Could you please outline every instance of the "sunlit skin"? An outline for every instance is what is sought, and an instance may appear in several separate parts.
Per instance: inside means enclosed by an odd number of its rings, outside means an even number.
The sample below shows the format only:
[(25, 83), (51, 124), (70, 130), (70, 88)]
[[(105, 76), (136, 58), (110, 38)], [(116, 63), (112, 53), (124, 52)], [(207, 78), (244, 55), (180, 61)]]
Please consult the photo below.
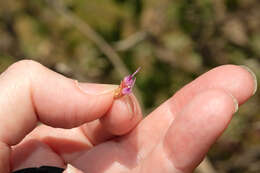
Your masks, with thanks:
[(7, 173), (19, 169), (44, 165), (66, 168), (68, 163), (74, 166), (73, 171), (66, 170), (67, 173), (82, 171), (88, 173), (188, 173), (193, 171), (203, 159), (211, 146), (223, 132), (226, 128), (236, 110), (236, 101), (240, 106), (253, 95), (256, 87), (254, 78), (244, 67), (232, 65), (225, 65), (212, 69), (185, 86), (143, 119), (139, 104), (133, 93), (114, 99), (114, 91), (119, 86), (84, 83), (78, 83), (73, 80), (56, 73), (33, 61), (21, 61), (8, 68), (0, 77), (0, 172)]

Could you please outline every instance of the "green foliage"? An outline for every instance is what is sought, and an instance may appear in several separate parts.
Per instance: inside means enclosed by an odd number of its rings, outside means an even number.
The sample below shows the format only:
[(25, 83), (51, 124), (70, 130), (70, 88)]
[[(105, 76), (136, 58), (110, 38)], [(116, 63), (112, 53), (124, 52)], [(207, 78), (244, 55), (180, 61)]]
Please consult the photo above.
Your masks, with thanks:
[(228, 9), (228, 10), (233, 11), (237, 10), (239, 5), (239, 0), (225, 0), (226, 6)]

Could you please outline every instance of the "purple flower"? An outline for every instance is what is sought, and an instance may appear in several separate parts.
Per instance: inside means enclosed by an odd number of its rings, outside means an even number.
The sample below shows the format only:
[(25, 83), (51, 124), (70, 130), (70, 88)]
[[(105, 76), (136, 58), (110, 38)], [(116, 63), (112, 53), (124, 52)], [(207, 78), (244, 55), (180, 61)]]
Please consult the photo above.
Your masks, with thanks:
[(141, 68), (140, 67), (131, 75), (127, 75), (129, 76), (124, 77), (123, 81), (121, 81), (121, 83), (119, 87), (115, 92), (115, 98), (118, 98), (124, 95), (129, 94), (132, 92), (132, 89), (135, 83), (136, 79), (134, 76), (136, 75)]

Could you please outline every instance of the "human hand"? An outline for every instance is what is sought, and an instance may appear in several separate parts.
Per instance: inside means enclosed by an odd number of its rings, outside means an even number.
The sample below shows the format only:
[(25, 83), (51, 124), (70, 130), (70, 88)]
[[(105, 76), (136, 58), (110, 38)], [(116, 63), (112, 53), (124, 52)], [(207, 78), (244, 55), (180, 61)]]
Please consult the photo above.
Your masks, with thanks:
[[(256, 79), (246, 70), (240, 66), (228, 65), (218, 67), (206, 73), (184, 87), (154, 111), (138, 124), (142, 116), (138, 102), (132, 94), (113, 100), (113, 91), (116, 86), (93, 84), (78, 84), (73, 80), (64, 77), (32, 61), (22, 61), (13, 65), (0, 76), (0, 172), (7, 172), (17, 170), (22, 168), (46, 165), (61, 167), (65, 168), (68, 163), (87, 173), (115, 173), (119, 172), (132, 173), (183, 173), (192, 172), (201, 161), (210, 147), (222, 133), (229, 123), (236, 108), (254, 94), (256, 87)], [(46, 124), (37, 126), (37, 121)]]

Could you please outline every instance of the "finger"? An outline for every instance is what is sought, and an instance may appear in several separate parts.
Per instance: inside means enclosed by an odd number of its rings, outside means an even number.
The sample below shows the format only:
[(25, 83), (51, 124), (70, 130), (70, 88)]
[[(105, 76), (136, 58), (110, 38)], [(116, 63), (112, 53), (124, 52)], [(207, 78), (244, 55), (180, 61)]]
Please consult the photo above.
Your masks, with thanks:
[[(37, 119), (50, 126), (70, 128), (101, 117), (109, 108), (113, 101), (113, 90), (114, 86), (93, 84), (84, 84), (80, 87), (72, 80), (64, 77), (56, 73), (51, 71), (37, 63), (30, 61), (22, 61), (11, 66), (0, 80), (1, 98), (0, 102), (3, 109), (1, 109), (1, 122), (5, 124), (0, 127), (4, 126), (9, 129), (9, 131), (0, 133), (0, 139), (9, 144), (16, 143), (29, 131), (35, 126)], [(15, 126), (18, 122), (19, 126)]]
[(221, 90), (210, 90), (201, 93), (196, 96), (182, 111), (171, 126), (168, 131), (165, 138), (165, 148), (166, 152), (169, 156), (173, 163), (175, 167), (179, 169), (188, 171), (194, 169), (202, 160), (206, 153), (210, 147), (223, 132), (228, 125), (233, 115), (238, 109), (238, 104), (236, 99), (228, 93)]
[(114, 100), (113, 104), (107, 113), (98, 120), (90, 122), (82, 126), (82, 129), (84, 133), (91, 141), (94, 145), (98, 144), (112, 138), (116, 135), (123, 135), (127, 133), (133, 129), (138, 123), (142, 118), (142, 114), (139, 103), (133, 94), (130, 94), (115, 100)]
[[(135, 126), (142, 117), (140, 108), (137, 101), (133, 95), (131, 95), (116, 100), (108, 112), (104, 117), (106, 117), (104, 121), (108, 121), (105, 127), (103, 123), (98, 120), (84, 124), (81, 128), (66, 129), (56, 128), (44, 125), (40, 125), (29, 134), (18, 146), (22, 145), (28, 140), (37, 140), (42, 142), (46, 144), (51, 147), (54, 151), (60, 155), (66, 163), (69, 163), (80, 155), (82, 151), (86, 151), (90, 149), (95, 145), (115, 137), (115, 134), (125, 134)], [(114, 126), (119, 126), (119, 128), (112, 127)], [(110, 128), (111, 130), (107, 130)]]
[(116, 135), (114, 135), (110, 132), (100, 123), (100, 119), (90, 122), (85, 124), (80, 127), (81, 131), (85, 136), (85, 137), (89, 139), (89, 141), (93, 144), (91, 145), (96, 145), (103, 142), (108, 140), (114, 137)]
[[(36, 128), (28, 135), (17, 145), (12, 148), (12, 154), (11, 163), (13, 170), (29, 167), (36, 167), (44, 165), (59, 166), (55, 163), (60, 160), (62, 160), (64, 164), (71, 163), (83, 153), (91, 149), (93, 146), (90, 141), (85, 135), (80, 128), (65, 129), (59, 128), (55, 128), (45, 125), (41, 125)], [(48, 157), (52, 155), (59, 155), (59, 159), (57, 161), (55, 156), (51, 161), (54, 162), (51, 164), (45, 162), (49, 160)], [(32, 142), (40, 145), (31, 147), (27, 144)], [(50, 149), (43, 152), (42, 145), (45, 145)], [(36, 159), (33, 157), (35, 153), (39, 153), (42, 155)]]
[(43, 165), (53, 166), (58, 167), (65, 167), (63, 160), (54, 152), (52, 150), (49, 146), (39, 141), (35, 140), (29, 140), (25, 142), (24, 141), (23, 145), (20, 145), (14, 148), (13, 149), (11, 159), (12, 157), (12, 171), (14, 171), (26, 168), (35, 167), (39, 167)]
[[(82, 150), (88, 150), (93, 147), (93, 146), (90, 141), (85, 135), (80, 128), (65, 129), (59, 128), (54, 128), (49, 126), (43, 125), (41, 125), (36, 128), (19, 143), (19, 144), (15, 146), (12, 152), (15, 153), (17, 152), (21, 154), (24, 150), (20, 151), (20, 148), (24, 148), (24, 144), (26, 148), (28, 142), (31, 141), (37, 141), (44, 144), (49, 146), (52, 150), (54, 152), (60, 156), (63, 160), (66, 163), (70, 163), (71, 161), (79, 156)], [(30, 160), (32, 158), (26, 158), (26, 160)], [(11, 162), (13, 163), (11, 164), (15, 166), (15, 163)], [(44, 159), (43, 162), (44, 164)]]
[(230, 93), (237, 99), (239, 104), (243, 103), (249, 98), (253, 95), (256, 89), (256, 78), (249, 72), (240, 66), (230, 65), (225, 65), (216, 68), (204, 74), (189, 84), (184, 87), (171, 98), (164, 103), (142, 121), (134, 131), (130, 135), (125, 142), (127, 148), (131, 147), (138, 151), (139, 155), (144, 159), (164, 137), (168, 129), (176, 117), (176, 116), (189, 101), (193, 99), (194, 96), (202, 92), (211, 88), (222, 89)]
[(136, 126), (138, 122), (142, 119), (142, 115), (140, 107), (137, 100), (132, 93), (131, 95), (127, 95), (119, 99), (115, 100), (112, 106), (106, 114), (105, 116), (101, 117), (100, 121), (103, 126), (112, 134), (117, 135), (122, 135), (128, 133), (132, 128)]
[[(86, 151), (90, 149), (95, 145), (115, 137), (115, 134), (119, 135), (120, 134), (122, 135), (128, 132), (135, 126), (142, 117), (140, 107), (134, 95), (129, 95), (116, 100), (114, 102), (107, 114), (102, 117), (106, 117), (104, 121), (108, 121), (106, 127), (98, 120), (93, 121), (85, 124), (79, 128), (67, 129), (55, 128), (48, 126), (44, 125), (40, 125), (29, 134), (18, 146), (22, 146), (27, 143), (28, 140), (35, 140), (40, 141), (46, 144), (62, 157), (65, 162), (69, 163), (80, 155), (82, 151)], [(111, 130), (107, 130), (112, 126), (119, 126), (119, 128), (112, 127)], [(17, 150), (12, 151), (16, 152)], [(21, 153), (21, 151), (18, 152)]]
[[(70, 128), (101, 117), (110, 107), (113, 101), (113, 91), (115, 86), (106, 85), (90, 84), (79, 85), (74, 81), (51, 71), (37, 63), (30, 61), (21, 61), (11, 66), (0, 78), (0, 91), (0, 103), (1, 107), (0, 112), (0, 144), (3, 149), (0, 154), (1, 159), (0, 160), (2, 162), (9, 160), (9, 146), (16, 144), (28, 133), (33, 129), (39, 120), (46, 124), (57, 127), (61, 127)], [(1, 163), (0, 172), (9, 172), (7, 166)]]
[[(180, 172), (191, 172), (201, 161), (210, 147), (222, 133), (230, 121), (233, 113), (237, 110), (238, 104), (235, 98), (225, 91), (218, 89), (212, 89), (207, 91), (204, 91), (197, 95), (185, 106), (181, 112), (179, 112), (169, 129), (163, 141), (157, 146), (152, 154), (148, 156), (142, 168), (142, 172), (170, 172), (178, 170)], [(154, 163), (159, 160), (161, 164), (156, 166), (151, 169), (150, 165)]]

